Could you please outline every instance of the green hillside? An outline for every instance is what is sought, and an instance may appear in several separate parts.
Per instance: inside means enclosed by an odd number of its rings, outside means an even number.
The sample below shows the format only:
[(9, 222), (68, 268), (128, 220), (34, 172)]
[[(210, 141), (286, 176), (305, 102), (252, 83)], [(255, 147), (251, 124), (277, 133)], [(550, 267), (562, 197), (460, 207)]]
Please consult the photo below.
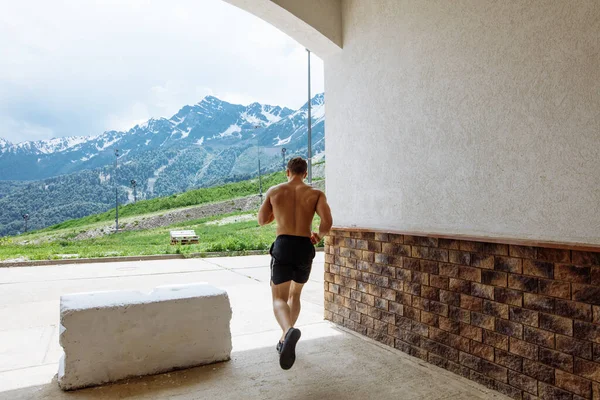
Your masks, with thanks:
[[(230, 213), (176, 223), (151, 229), (123, 231), (116, 234), (104, 229), (114, 222), (114, 210), (69, 221), (40, 230), (17, 236), (0, 238), (0, 261), (14, 261), (104, 257), (167, 254), (180, 254), (256, 250), (267, 250), (275, 237), (275, 224), (260, 228), (256, 219), (256, 210)], [(119, 212), (120, 220), (129, 224), (139, 219), (183, 208), (231, 200), (246, 196), (258, 194), (258, 179), (254, 179), (210, 188), (198, 189), (165, 197), (146, 200), (120, 207)], [(169, 242), (169, 231), (174, 229), (194, 229), (200, 237), (200, 243), (196, 245), (172, 246)], [(263, 193), (270, 187), (285, 181), (285, 173), (279, 172), (262, 177)], [(103, 233), (90, 238), (77, 239), (82, 233), (99, 229)], [(315, 228), (318, 224), (318, 218), (315, 218)]]

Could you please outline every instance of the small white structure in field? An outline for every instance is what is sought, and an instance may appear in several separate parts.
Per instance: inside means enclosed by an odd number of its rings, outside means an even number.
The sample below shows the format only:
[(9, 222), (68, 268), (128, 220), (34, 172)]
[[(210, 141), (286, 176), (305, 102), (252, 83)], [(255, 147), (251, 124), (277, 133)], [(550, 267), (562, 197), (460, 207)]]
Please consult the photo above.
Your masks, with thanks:
[(61, 389), (70, 390), (103, 384), (131, 377), (153, 374), (229, 360), (232, 348), (230, 326), (232, 313), (227, 292), (205, 284), (182, 285), (157, 287), (149, 294), (122, 291), (72, 294), (61, 297), (61, 321), (60, 344), (63, 348), (63, 355), (59, 363), (58, 382)]

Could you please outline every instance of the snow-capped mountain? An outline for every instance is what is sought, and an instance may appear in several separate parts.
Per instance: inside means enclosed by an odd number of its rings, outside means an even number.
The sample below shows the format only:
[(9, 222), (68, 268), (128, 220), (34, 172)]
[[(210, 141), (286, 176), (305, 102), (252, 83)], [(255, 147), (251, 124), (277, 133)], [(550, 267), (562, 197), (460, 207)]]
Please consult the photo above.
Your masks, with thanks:
[[(0, 138), (0, 235), (18, 232), (22, 224), (22, 213), (30, 214), (30, 227), (39, 228), (70, 219), (100, 212), (111, 208), (114, 204), (115, 182), (122, 204), (134, 200), (130, 181), (135, 179), (138, 199), (169, 195), (199, 187), (203, 187), (257, 177), (259, 158), (263, 174), (283, 168), (283, 156), (307, 155), (307, 104), (297, 110), (255, 103), (246, 106), (229, 103), (209, 95), (197, 104), (185, 106), (170, 118), (153, 118), (126, 131), (108, 131), (96, 136), (59, 138), (49, 140), (12, 144)], [(324, 153), (324, 94), (318, 94), (311, 100), (312, 110), (313, 155), (320, 159)], [(115, 179), (115, 148), (119, 150), (118, 167)]]
[[(307, 105), (296, 111), (283, 107), (253, 103), (247, 106), (232, 104), (209, 95), (197, 104), (185, 106), (170, 118), (153, 118), (126, 131), (108, 131), (96, 136), (84, 137), (68, 137), (14, 144), (0, 138), (0, 180), (35, 180), (104, 166), (114, 162), (114, 149), (118, 148), (122, 156), (134, 161), (135, 157), (149, 151), (160, 149), (180, 149), (194, 146), (217, 148), (248, 145), (252, 142), (267, 147), (289, 146), (291, 150), (299, 150), (305, 141)], [(318, 147), (317, 140), (323, 140), (324, 96), (320, 94), (312, 98), (314, 143)]]

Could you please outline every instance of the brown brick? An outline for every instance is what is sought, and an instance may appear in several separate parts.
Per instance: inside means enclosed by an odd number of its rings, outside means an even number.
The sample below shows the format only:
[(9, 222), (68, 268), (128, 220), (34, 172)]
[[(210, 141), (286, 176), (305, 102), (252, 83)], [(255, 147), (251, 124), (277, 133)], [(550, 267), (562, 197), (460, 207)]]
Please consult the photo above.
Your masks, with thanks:
[(496, 348), (501, 349), (508, 352), (509, 344), (509, 337), (487, 330), (483, 330), (482, 339), (483, 337), (483, 343), (490, 345)]
[(401, 281), (408, 282), (412, 282), (412, 271), (410, 270), (405, 269), (401, 268), (397, 268), (396, 273), (396, 278)]
[(502, 256), (508, 256), (508, 245), (504, 244), (492, 243), (484, 243), (483, 246), (482, 252), (484, 253), (497, 255)]
[(593, 354), (592, 355), (593, 361), (598, 362), (600, 363), (600, 344), (593, 343), (592, 346), (593, 350), (592, 351)]
[(421, 314), (421, 322), (427, 325), (433, 326), (436, 327), (439, 325), (439, 316), (435, 314), (426, 311), (422, 311)]
[(438, 240), (437, 238), (429, 237), (417, 236), (405, 235), (404, 238), (404, 243), (417, 246), (430, 247), (438, 247)]
[(470, 312), (467, 310), (458, 307), (450, 306), (449, 305), (449, 310), (448, 317), (456, 321), (459, 321), (465, 323), (470, 323)]
[(494, 269), (494, 256), (481, 254), (472, 254), (471, 257), (471, 266), (479, 268), (488, 269)]
[(427, 286), (422, 286), (421, 289), (421, 296), (427, 299), (436, 301), (439, 300), (439, 289), (433, 287)]
[(389, 311), (397, 315), (403, 315), (403, 305), (392, 301), (390, 301), (389, 304)]
[(509, 340), (509, 352), (520, 356), (526, 358), (533, 360), (538, 360), (538, 346), (534, 344), (530, 343), (511, 337)]
[(507, 273), (499, 271), (489, 270), (481, 270), (481, 283), (488, 285), (507, 287)]
[(434, 365), (445, 369), (447, 368), (448, 360), (432, 353), (428, 353), (428, 362)]
[(449, 287), (451, 291), (453, 291), (466, 294), (470, 294), (471, 288), (470, 284), (471, 282), (464, 280), (463, 280), (451, 278), (449, 280)]
[(444, 289), (448, 289), (449, 287), (449, 278), (444, 276), (435, 275), (431, 275), (430, 278), (430, 285), (437, 288)]
[(510, 274), (508, 278), (508, 286), (509, 288), (526, 292), (537, 293), (539, 289), (538, 278), (527, 276), (522, 275)]
[(461, 294), (460, 299), (460, 307), (471, 311), (482, 311), (483, 301), (483, 299), (467, 295)]
[(570, 250), (555, 249), (538, 247), (536, 250), (536, 258), (539, 260), (552, 262), (557, 263), (570, 263)]
[(416, 308), (412, 307), (405, 306), (404, 309), (404, 315), (405, 317), (415, 321), (420, 321), (420, 310)]
[(459, 306), (460, 304), (460, 294), (458, 293), (453, 292), (444, 290), (440, 290), (440, 302), (450, 305)]
[(523, 361), (523, 373), (536, 379), (539, 381), (551, 384), (554, 384), (555, 371), (554, 368), (539, 363), (525, 359)]
[(588, 304), (575, 302), (571, 301), (557, 299), (555, 302), (555, 313), (561, 316), (588, 321), (592, 321), (592, 306)]
[(494, 287), (494, 297), (497, 302), (499, 302), (521, 307), (523, 304), (523, 295), (521, 292), (510, 289), (498, 287)]
[(449, 262), (448, 250), (435, 248), (425, 247), (412, 246), (411, 257), (415, 258), (431, 260), (443, 262)]
[(576, 251), (572, 251), (572, 262), (576, 264), (585, 265), (596, 265), (600, 266), (600, 252), (590, 252)]
[(539, 316), (538, 312), (521, 308), (511, 307), (509, 314), (510, 320), (527, 325), (534, 326), (538, 327)]
[(540, 346), (544, 346), (550, 348), (555, 348), (555, 333), (539, 329), (533, 327), (525, 326), (524, 329), (523, 339), (526, 341)]
[(537, 380), (528, 376), (519, 373), (514, 371), (508, 370), (508, 381), (510, 385), (526, 391), (533, 394), (537, 394)]
[(523, 261), (523, 274), (528, 275), (545, 278), (553, 278), (554, 274), (554, 265), (553, 263), (531, 260), (528, 259)]
[(494, 256), (494, 270), (512, 273), (522, 273), (522, 260), (518, 258), (505, 257), (499, 256)]
[(552, 297), (557, 297), (567, 299), (571, 298), (571, 284), (567, 282), (563, 282), (552, 280), (539, 279), (539, 292), (540, 294)]
[(471, 312), (471, 316), (470, 321), (471, 324), (485, 329), (491, 330), (495, 330), (495, 317), (475, 312)]
[(483, 300), (483, 306), (482, 313), (490, 315), (500, 318), (509, 319), (509, 306), (505, 304), (495, 302), (488, 300)]
[(413, 321), (411, 326), (411, 330), (421, 336), (428, 337), (428, 334), (429, 326), (425, 324), (415, 321)]
[(592, 343), (577, 340), (567, 336), (556, 335), (556, 350), (564, 353), (583, 358), (588, 359), (592, 359)]
[(509, 353), (499, 349), (495, 349), (495, 362), (500, 365), (504, 366), (512, 370), (521, 372), (523, 364), (523, 358), (519, 356)]
[(568, 264), (555, 264), (555, 274), (554, 278), (558, 280), (567, 281), (577, 283), (591, 283), (591, 267), (587, 266), (580, 266)]
[(464, 337), (481, 342), (482, 340), (482, 329), (474, 326), (462, 323), (460, 323), (460, 336)]
[(421, 260), (415, 258), (411, 258), (403, 257), (403, 268), (412, 270), (416, 271), (420, 271), (421, 266), (420, 262)]
[(524, 394), (522, 395), (529, 395), (528, 393), (524, 392), (519, 389), (507, 384), (496, 381), (494, 381), (494, 389), (500, 393), (505, 395), (510, 398), (518, 400), (529, 400), (526, 398), (521, 396), (523, 392)]
[(439, 240), (438, 238), (438, 247), (447, 249), (458, 250), (459, 248), (459, 241), (454, 239), (444, 239), (440, 238)]
[(592, 322), (596, 324), (600, 324), (600, 306), (593, 306), (593, 311)]
[(493, 300), (494, 298), (494, 288), (493, 286), (489, 286), (474, 282), (472, 282), (471, 285), (471, 295), (474, 296), (487, 299)]
[(497, 385), (498, 382), (492, 378), (484, 375), (484, 374), (475, 371), (467, 368), (468, 373), (469, 374), (465, 377), (473, 381), (491, 389), (494, 389)]
[(400, 256), (407, 257), (411, 256), (411, 247), (407, 245), (396, 243), (391, 243), (382, 243), (382, 247), (381, 249), (382, 253), (394, 256)]
[(458, 357), (459, 351), (457, 350), (431, 340), (422, 337), (421, 343), (421, 347), (427, 351), (433, 353), (451, 361), (458, 362)]
[(458, 270), (458, 265), (441, 263), (439, 266), (439, 273), (440, 275), (450, 277), (457, 278), (459, 269)]
[(460, 322), (458, 321), (451, 320), (451, 319), (440, 316), (439, 319), (439, 328), (442, 330), (453, 333), (454, 334), (459, 334), (460, 332)]
[(573, 372), (573, 356), (563, 353), (542, 347), (539, 350), (539, 358), (540, 362), (558, 369), (561, 369), (569, 372)]
[(451, 250), (449, 252), (449, 262), (453, 264), (470, 265), (470, 253), (461, 251)]
[(408, 293), (398, 292), (397, 295), (397, 302), (401, 304), (408, 305), (410, 306), (412, 303), (412, 295), (411, 295)]
[(515, 245), (509, 245), (509, 254), (511, 257), (528, 258), (532, 259), (535, 258), (536, 252), (534, 247), (521, 246)]
[(572, 286), (572, 300), (588, 303), (596, 305), (600, 305), (600, 287), (573, 283)]
[(460, 265), (458, 268), (458, 277), (461, 279), (477, 282), (481, 282), (481, 269), (477, 268), (464, 266)]
[(592, 266), (591, 271), (591, 284), (595, 286), (600, 286), (600, 267)]
[(526, 308), (544, 312), (553, 312), (555, 307), (555, 299), (543, 296), (528, 293), (524, 293), (524, 307)]
[(574, 395), (562, 389), (540, 382), (538, 385), (538, 394), (541, 400), (572, 400)]
[(460, 335), (449, 334), (449, 346), (458, 349), (461, 351), (465, 352), (469, 351), (470, 347), (470, 342), (471, 342), (468, 338), (459, 336)]
[(520, 340), (523, 336), (523, 325), (521, 324), (502, 319), (496, 319), (495, 327), (495, 331), (504, 335), (520, 338)]
[(483, 243), (479, 242), (467, 241), (459, 241), (459, 248), (460, 250), (469, 252), (474, 253), (478, 253), (482, 252), (484, 247)]
[(420, 296), (421, 286), (418, 282), (414, 283), (408, 282), (404, 282), (404, 284), (403, 291), (406, 293), (417, 296)]
[(431, 301), (430, 304), (430, 312), (447, 317), (448, 315), (448, 305), (435, 301)]
[(600, 383), (600, 364), (598, 363), (575, 358), (574, 373), (585, 378), (593, 380)]
[(494, 347), (475, 341), (470, 341), (470, 353), (478, 357), (485, 359), (489, 361), (494, 361)]
[(460, 364), (479, 372), (487, 376), (502, 382), (508, 382), (508, 370), (505, 368), (492, 363), (467, 353), (461, 352), (459, 355), (459, 360)]
[(439, 274), (439, 263), (435, 261), (425, 260), (420, 260), (420, 271), (423, 272), (430, 274)]
[(569, 336), (573, 336), (573, 322), (571, 319), (542, 313), (539, 318), (539, 327), (546, 330), (558, 333)]
[(574, 323), (574, 334), (573, 336), (577, 339), (585, 340), (597, 343), (600, 343), (600, 326), (588, 323), (575, 320)]
[(590, 381), (574, 375), (568, 373), (560, 370), (556, 370), (555, 381), (556, 386), (583, 397), (589, 399), (591, 398), (592, 392), (592, 387)]

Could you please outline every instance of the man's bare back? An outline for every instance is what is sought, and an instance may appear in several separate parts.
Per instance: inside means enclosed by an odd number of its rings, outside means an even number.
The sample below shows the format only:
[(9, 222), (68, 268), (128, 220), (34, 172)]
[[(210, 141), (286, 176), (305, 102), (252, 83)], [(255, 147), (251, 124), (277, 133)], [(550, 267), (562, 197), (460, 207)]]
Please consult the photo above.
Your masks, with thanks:
[(331, 213), (324, 193), (305, 184), (300, 177), (296, 178), (292, 177), (289, 181), (271, 188), (268, 192), (265, 200), (259, 212), (259, 223), (266, 224), (275, 220), (277, 224), (277, 235), (290, 235), (308, 237), (314, 236), (311, 231), (314, 214), (317, 213), (321, 219), (321, 226), (317, 234), (319, 240), (328, 233), (331, 226)]

